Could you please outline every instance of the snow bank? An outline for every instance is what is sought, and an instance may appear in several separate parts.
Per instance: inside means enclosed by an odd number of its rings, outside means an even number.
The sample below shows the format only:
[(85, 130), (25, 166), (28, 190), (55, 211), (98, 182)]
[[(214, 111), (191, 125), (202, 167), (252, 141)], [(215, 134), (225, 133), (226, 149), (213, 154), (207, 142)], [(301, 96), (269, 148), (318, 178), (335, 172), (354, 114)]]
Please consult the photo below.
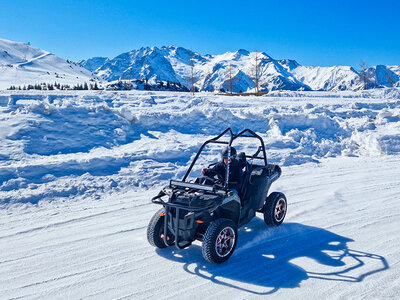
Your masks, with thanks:
[(359, 98), (390, 99), (400, 99), (400, 88), (393, 88), (372, 89), (368, 90), (355, 92), (351, 91), (315, 91), (311, 92), (301, 91), (272, 91), (263, 97), (279, 97), (302, 98), (319, 98), (323, 99), (330, 98)]
[[(230, 97), (201, 93), (194, 97), (187, 93), (123, 92), (60, 92), (52, 94), (30, 93), (0, 94), (0, 203), (37, 202), (44, 199), (51, 200), (58, 197), (73, 197), (80, 194), (95, 197), (99, 193), (125, 189), (129, 190), (158, 185), (173, 177), (181, 177), (202, 142), (231, 126), (235, 132), (248, 127), (259, 133), (265, 141), (270, 161), (287, 166), (319, 161), (326, 157), (349, 156), (374, 156), (400, 154), (400, 89), (386, 89), (359, 93), (343, 92), (297, 92), (274, 94), (267, 97)], [(217, 159), (219, 149), (207, 149), (202, 164)], [(251, 152), (249, 145), (241, 143), (239, 150)], [(200, 165), (194, 171), (199, 172)]]

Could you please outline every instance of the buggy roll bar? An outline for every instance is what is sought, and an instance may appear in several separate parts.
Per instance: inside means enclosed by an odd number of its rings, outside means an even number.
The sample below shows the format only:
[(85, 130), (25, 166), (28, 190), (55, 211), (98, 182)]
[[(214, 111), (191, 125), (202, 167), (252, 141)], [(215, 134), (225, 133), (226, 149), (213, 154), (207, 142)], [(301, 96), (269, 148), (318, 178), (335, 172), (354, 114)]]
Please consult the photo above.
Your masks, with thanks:
[[(186, 173), (182, 179), (182, 182), (185, 182), (197, 160), (203, 150), (205, 146), (211, 143), (218, 144), (223, 144), (231, 146), (234, 140), (240, 137), (256, 138), (260, 141), (261, 145), (256, 152), (251, 158), (256, 158), (263, 159), (266, 167), (267, 165), (267, 160), (264, 143), (261, 137), (251, 130), (249, 129), (245, 129), (238, 133), (239, 134), (234, 134), (231, 128), (226, 128), (222, 133), (215, 137), (203, 143), (192, 162), (189, 168)], [(224, 185), (227, 189), (229, 180), (229, 164), (227, 164), (225, 180)], [(227, 133), (231, 134), (229, 141), (224, 141), (218, 140), (222, 137)], [(258, 157), (258, 154), (262, 151), (263, 155), (263, 158)], [(228, 149), (228, 158), (231, 155), (230, 150), (230, 146)]]

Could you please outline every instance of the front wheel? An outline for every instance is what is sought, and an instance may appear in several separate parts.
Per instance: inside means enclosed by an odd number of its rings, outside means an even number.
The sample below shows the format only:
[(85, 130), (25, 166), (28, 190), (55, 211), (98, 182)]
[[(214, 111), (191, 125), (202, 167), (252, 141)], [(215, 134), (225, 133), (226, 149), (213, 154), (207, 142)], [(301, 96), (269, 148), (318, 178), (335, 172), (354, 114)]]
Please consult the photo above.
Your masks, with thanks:
[(207, 229), (203, 239), (202, 252), (204, 259), (212, 263), (220, 264), (228, 260), (233, 253), (236, 246), (237, 242), (238, 233), (237, 226), (232, 220), (228, 219), (221, 218), (211, 223)]
[(267, 197), (266, 202), (263, 209), (265, 223), (269, 226), (279, 226), (283, 221), (286, 215), (287, 209), (287, 202), (286, 198), (284, 194), (279, 192), (273, 192)]

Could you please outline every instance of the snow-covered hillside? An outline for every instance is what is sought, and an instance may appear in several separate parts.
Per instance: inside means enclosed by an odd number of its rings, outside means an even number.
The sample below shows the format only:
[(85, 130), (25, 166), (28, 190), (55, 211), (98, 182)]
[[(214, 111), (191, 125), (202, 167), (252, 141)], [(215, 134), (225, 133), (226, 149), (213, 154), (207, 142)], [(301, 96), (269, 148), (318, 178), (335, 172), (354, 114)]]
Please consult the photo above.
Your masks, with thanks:
[(298, 66), (291, 71), (297, 79), (308, 86), (313, 90), (338, 90), (357, 89), (360, 87), (359, 74), (351, 67), (342, 66), (326, 67), (316, 67)]
[[(0, 298), (80, 298), (249, 299), (269, 296), (281, 299), (395, 298), (400, 294), (399, 268), (400, 226), (399, 182), (400, 144), (400, 88), (354, 92), (297, 92), (273, 93), (263, 97), (218, 96), (201, 93), (192, 96), (188, 93), (152, 92), (22, 92), (0, 91)], [(203, 141), (219, 133), (229, 125), (236, 131), (249, 127), (262, 136), (266, 144), (269, 161), (282, 165), (283, 175), (272, 187), (272, 191), (282, 191), (287, 195), (289, 206), (285, 222), (278, 228), (267, 228), (259, 216), (239, 230), (238, 246), (233, 256), (223, 266), (205, 263), (198, 243), (185, 250), (168, 249), (156, 250), (146, 242), (146, 225), (158, 207), (149, 201), (169, 179), (182, 177), (193, 156)], [(218, 149), (209, 149), (193, 173), (198, 175), (202, 166), (218, 158)], [(250, 145), (238, 144), (238, 150), (250, 151)]]
[[(287, 90), (359, 90), (362, 86), (359, 73), (351, 67), (345, 66), (321, 67), (301, 66), (296, 61), (287, 59), (281, 60), (276, 60), (263, 52), (252, 52), (242, 49), (235, 52), (228, 52), (218, 55), (202, 55), (181, 47), (170, 46), (168, 47), (146, 47), (122, 54), (112, 59), (100, 58), (99, 57), (81, 61), (80, 64), (104, 79), (110, 81), (119, 79), (126, 80), (144, 80), (154, 84), (158, 81), (178, 82), (190, 89), (192, 81), (195, 81), (195, 86), (201, 91), (224, 90), (230, 90), (229, 82), (232, 82), (234, 92), (255, 91), (255, 64), (259, 65), (258, 75), (260, 82), (260, 91)], [(368, 87), (385, 86), (395, 86), (399, 84), (399, 67), (378, 66), (370, 69), (367, 73), (370, 81)], [(378, 67), (378, 72), (373, 71)]]
[(372, 82), (378, 85), (387, 86), (395, 86), (399, 87), (400, 85), (400, 66), (391, 66), (377, 65), (377, 66), (369, 68), (366, 70), (366, 74), (372, 79)]
[(108, 60), (108, 58), (106, 57), (95, 57), (93, 58), (79, 61), (78, 64), (85, 68), (86, 69), (92, 72), (96, 70), (105, 64)]
[(12, 86), (24, 86), (45, 83), (53, 84), (56, 82), (63, 85), (71, 85), (87, 83), (96, 78), (90, 71), (72, 62), (67, 61), (48, 52), (31, 46), (28, 44), (0, 39), (0, 90), (9, 88)]
[[(0, 90), (21, 86), (35, 85), (43, 83), (52, 84), (56, 83), (70, 86), (104, 80), (109, 82), (109, 87), (121, 89), (119, 81), (133, 81), (132, 89), (144, 89), (186, 91), (191, 90), (193, 81), (196, 89), (203, 91), (226, 91), (241, 92), (256, 92), (256, 77), (259, 78), (259, 91), (290, 90), (294, 91), (309, 90), (357, 90), (364, 86), (360, 80), (360, 74), (352, 68), (347, 66), (321, 67), (302, 66), (293, 60), (287, 59), (277, 60), (262, 52), (252, 52), (242, 49), (217, 55), (201, 55), (185, 48), (173, 46), (159, 48), (155, 47), (145, 47), (121, 54), (114, 58), (96, 57), (74, 63), (56, 56), (48, 52), (31, 46), (27, 44), (0, 39)], [(369, 81), (366, 88), (400, 86), (400, 67), (379, 65), (365, 70)], [(255, 65), (259, 66), (255, 73)]]

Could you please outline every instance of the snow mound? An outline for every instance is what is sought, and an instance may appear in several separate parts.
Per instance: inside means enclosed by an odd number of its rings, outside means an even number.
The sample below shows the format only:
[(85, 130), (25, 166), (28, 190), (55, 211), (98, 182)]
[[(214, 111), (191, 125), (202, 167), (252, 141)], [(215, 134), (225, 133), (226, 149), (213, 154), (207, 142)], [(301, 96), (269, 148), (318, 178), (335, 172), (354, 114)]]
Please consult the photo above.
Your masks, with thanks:
[[(399, 154), (400, 150), (400, 104), (397, 88), (386, 91), (324, 93), (296, 92), (264, 97), (223, 97), (200, 93), (194, 97), (185, 93), (124, 92), (61, 92), (49, 94), (29, 93), (0, 94), (0, 189), (1, 203), (31, 202), (35, 203), (40, 200), (81, 195), (90, 195), (100, 189), (108, 191), (147, 187), (162, 184), (168, 179), (181, 177), (202, 142), (229, 127), (236, 131), (249, 128), (259, 133), (264, 139), (270, 162), (288, 166), (320, 161), (327, 157), (352, 156), (378, 156)], [(218, 158), (218, 149), (207, 149), (201, 163), (206, 164)], [(253, 152), (255, 146), (244, 143), (237, 145), (239, 151)], [(199, 174), (201, 166), (195, 166), (194, 175)]]

